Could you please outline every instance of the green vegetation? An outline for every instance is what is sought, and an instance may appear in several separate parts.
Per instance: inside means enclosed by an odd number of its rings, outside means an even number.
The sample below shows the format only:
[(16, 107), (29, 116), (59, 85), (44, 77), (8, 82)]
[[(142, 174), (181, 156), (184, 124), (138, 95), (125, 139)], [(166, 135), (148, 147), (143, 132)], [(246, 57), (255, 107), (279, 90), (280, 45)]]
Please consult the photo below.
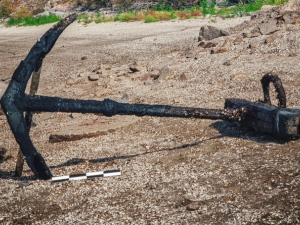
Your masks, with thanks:
[(135, 11), (119, 12), (116, 16), (107, 18), (107, 17), (99, 15), (95, 16), (81, 15), (78, 21), (86, 24), (92, 22), (100, 23), (103, 22), (118, 21), (122, 22), (137, 21), (143, 21), (147, 23), (170, 20), (179, 18), (180, 19), (185, 19), (196, 18), (202, 15), (204, 16), (209, 15), (219, 15), (229, 17), (239, 16), (243, 16), (250, 12), (256, 11), (260, 9), (264, 5), (279, 5), (289, 0), (254, 0), (244, 5), (241, 1), (237, 6), (229, 7), (223, 6), (216, 9), (214, 1), (208, 0), (204, 0), (198, 5), (194, 6), (190, 8), (182, 8), (179, 10), (175, 10), (168, 5), (160, 6), (153, 6), (147, 10)]
[(154, 17), (151, 15), (147, 15), (145, 18), (145, 23), (157, 22), (160, 21), (159, 19)]
[[(173, 9), (170, 5), (166, 4), (163, 6), (153, 6), (147, 10), (133, 11), (120, 12), (116, 15), (110, 16), (101, 15), (100, 13), (96, 14), (82, 14), (78, 16), (78, 21), (87, 24), (92, 22), (99, 23), (115, 21), (125, 22), (134, 21), (143, 21), (147, 23), (170, 20), (177, 19), (185, 19), (196, 18), (202, 15), (204, 16), (209, 15), (218, 15), (227, 17), (242, 16), (246, 15), (247, 13), (259, 10), (264, 5), (279, 5), (289, 0), (250, 0), (248, 4), (243, 4), (241, 0), (240, 3), (232, 7), (226, 7), (226, 1), (223, 6), (217, 9), (215, 6), (214, 0), (202, 0), (201, 3), (190, 8), (182, 8), (178, 10)], [(35, 17), (30, 17), (31, 13), (26, 7), (16, 10), (18, 5), (13, 5), (12, 0), (2, 0), (0, 3), (0, 18), (9, 15), (13, 12), (14, 17), (13, 17), (7, 22), (7, 26), (12, 26), (16, 25), (23, 26), (35, 26), (59, 21), (62, 19), (54, 15)], [(134, 0), (127, 0), (128, 4)]]
[(288, 2), (288, 0), (254, 0), (256, 1), (252, 1), (247, 4), (243, 4), (240, 0), (240, 3), (237, 5), (233, 7), (229, 8), (222, 7), (221, 9), (216, 12), (216, 15), (233, 16), (243, 16), (250, 12), (254, 12), (255, 11), (260, 10), (263, 5), (279, 5), (285, 3), (283, 2)]
[(203, 10), (202, 9), (202, 13), (204, 16), (210, 14), (210, 15), (214, 15), (216, 14), (215, 9), (215, 5), (214, 1), (209, 0), (211, 1), (208, 2), (208, 0), (204, 0), (200, 3), (200, 7), (201, 6)]
[(52, 14), (48, 16), (33, 17), (17, 18), (10, 18), (6, 25), (9, 26), (17, 26), (15, 25), (22, 26), (36, 26), (44, 24), (52, 23), (57, 22), (61, 20), (61, 18), (53, 14)]

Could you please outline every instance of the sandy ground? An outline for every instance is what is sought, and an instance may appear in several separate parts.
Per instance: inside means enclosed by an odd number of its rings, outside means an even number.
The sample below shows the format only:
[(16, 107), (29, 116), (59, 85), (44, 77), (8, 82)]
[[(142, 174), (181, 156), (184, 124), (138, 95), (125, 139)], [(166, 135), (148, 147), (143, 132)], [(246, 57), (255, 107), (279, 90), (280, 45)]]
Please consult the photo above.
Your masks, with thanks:
[[(42, 114), (35, 115), (36, 126), (31, 129), (31, 136), (35, 146), (44, 157), (54, 176), (121, 168), (123, 174), (117, 177), (52, 184), (48, 181), (36, 181), (26, 165), (23, 178), (12, 177), (18, 148), (4, 116), (0, 120), (1, 138), (0, 143), (2, 158), (0, 162), (0, 223), (9, 224), (156, 224), (300, 224), (299, 199), (299, 139), (285, 142), (271, 136), (250, 131), (234, 123), (219, 121), (190, 119), (143, 117), (127, 126), (101, 136), (68, 142), (49, 143), (49, 136), (64, 127), (86, 119), (101, 119), (101, 115), (71, 115), (67, 113)], [(259, 80), (267, 72), (272, 71), (279, 74), (286, 89), (289, 107), (300, 108), (299, 100), (299, 46), (296, 38), (299, 33), (299, 25), (290, 30), (279, 31), (278, 41), (258, 50), (248, 48), (250, 39), (245, 40), (239, 45), (233, 45), (227, 52), (212, 55), (209, 50), (195, 53), (197, 57), (186, 57), (189, 51), (196, 49), (199, 30), (202, 25), (207, 24), (226, 29), (250, 19), (247, 17), (230, 19), (197, 19), (146, 24), (141, 22), (92, 24), (85, 26), (76, 22), (66, 29), (44, 61), (38, 94), (72, 98), (101, 100), (105, 98), (132, 103), (167, 104), (181, 106), (223, 108), (225, 98), (242, 98), (253, 101), (263, 98)], [(8, 79), (36, 41), (51, 25), (35, 27), (24, 27), (0, 28), (0, 79)], [(149, 75), (167, 64), (172, 74), (165, 80), (153, 80)], [(95, 82), (89, 81), (87, 77), (100, 66), (109, 67), (110, 72)], [(142, 68), (142, 72), (131, 74), (127, 67), (135, 62)], [(20, 183), (27, 181), (29, 185), (20, 189)], [(231, 59), (230, 65), (223, 64)], [(292, 43), (289, 47), (283, 43)], [(218, 42), (225, 41), (221, 37)]]

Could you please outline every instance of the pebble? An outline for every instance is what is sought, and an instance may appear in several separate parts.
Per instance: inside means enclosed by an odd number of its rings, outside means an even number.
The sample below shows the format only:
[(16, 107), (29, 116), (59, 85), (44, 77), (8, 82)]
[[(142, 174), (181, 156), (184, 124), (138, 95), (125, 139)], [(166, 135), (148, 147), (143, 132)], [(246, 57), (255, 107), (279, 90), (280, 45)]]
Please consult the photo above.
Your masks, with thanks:
[(88, 76), (89, 81), (95, 81), (99, 80), (99, 74), (96, 74), (94, 73)]

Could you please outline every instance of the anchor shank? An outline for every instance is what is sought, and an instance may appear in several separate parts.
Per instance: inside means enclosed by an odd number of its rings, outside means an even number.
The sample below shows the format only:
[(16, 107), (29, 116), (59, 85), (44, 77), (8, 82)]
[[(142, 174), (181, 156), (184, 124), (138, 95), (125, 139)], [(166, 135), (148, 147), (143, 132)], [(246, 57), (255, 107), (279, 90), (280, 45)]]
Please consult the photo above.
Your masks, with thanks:
[(124, 115), (149, 116), (166, 117), (175, 117), (196, 118), (218, 120), (240, 120), (241, 116), (238, 110), (224, 109), (210, 109), (202, 108), (180, 107), (174, 107), (166, 105), (131, 104), (125, 103), (121, 103), (108, 99), (103, 100), (105, 101), (87, 100), (78, 100), (54, 97), (39, 96), (26, 96), (25, 100), (26, 104), (26, 110), (35, 111), (60, 112), (94, 113), (98, 113), (102, 114), (106, 116), (111, 116), (119, 114)]

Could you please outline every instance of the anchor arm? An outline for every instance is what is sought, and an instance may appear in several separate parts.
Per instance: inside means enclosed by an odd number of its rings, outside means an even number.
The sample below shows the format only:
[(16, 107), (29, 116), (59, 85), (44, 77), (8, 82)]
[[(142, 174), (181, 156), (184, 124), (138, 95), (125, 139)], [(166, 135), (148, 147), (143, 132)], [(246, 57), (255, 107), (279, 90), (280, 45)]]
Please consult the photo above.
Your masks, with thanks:
[(50, 51), (58, 38), (65, 28), (78, 18), (76, 14), (72, 14), (49, 29), (37, 42), (32, 48), (26, 58), (22, 61), (13, 74), (12, 79), (6, 91), (1, 99), (1, 106), (7, 117), (7, 119), (11, 129), (28, 165), (38, 179), (50, 179), (52, 175), (43, 158), (36, 150), (30, 138), (28, 126), (29, 120), (27, 122), (27, 126), (23, 113), (26, 107), (24, 106), (25, 90), (29, 79), (33, 71), (41, 65), (43, 59)]

